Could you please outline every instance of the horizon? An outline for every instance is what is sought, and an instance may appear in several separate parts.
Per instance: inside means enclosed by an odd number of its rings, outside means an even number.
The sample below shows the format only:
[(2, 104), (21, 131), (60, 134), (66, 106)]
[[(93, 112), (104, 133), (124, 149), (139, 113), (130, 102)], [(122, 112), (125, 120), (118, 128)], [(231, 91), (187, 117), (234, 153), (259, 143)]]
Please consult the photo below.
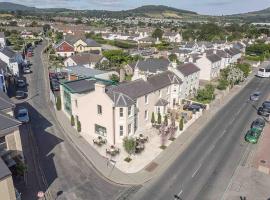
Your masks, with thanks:
[(245, 0), (245, 4), (243, 4), (243, 0), (222, 0), (224, 1), (216, 0), (204, 0), (204, 2), (197, 2), (197, 0), (191, 0), (188, 2), (179, 2), (176, 0), (157, 0), (159, 1), (151, 0), (146, 0), (136, 1), (135, 3), (130, 0), (103, 0), (101, 3), (97, 0), (58, 0), (56, 4), (54, 0), (20, 0), (22, 1), (14, 0), (6, 0), (1, 2), (15, 3), (26, 6), (40, 8), (64, 8), (76, 10), (102, 10), (117, 11), (133, 9), (139, 7), (147, 5), (162, 5), (185, 10), (196, 12), (199, 14), (214, 15), (225, 15), (238, 14), (256, 11), (262, 10), (270, 7), (270, 1), (263, 0), (259, 3), (255, 0)]

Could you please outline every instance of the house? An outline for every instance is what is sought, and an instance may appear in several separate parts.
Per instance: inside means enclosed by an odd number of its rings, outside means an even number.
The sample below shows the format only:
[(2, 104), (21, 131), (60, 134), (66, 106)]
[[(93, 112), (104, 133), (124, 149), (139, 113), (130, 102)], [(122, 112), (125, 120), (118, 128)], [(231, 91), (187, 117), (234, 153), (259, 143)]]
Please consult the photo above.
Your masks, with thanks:
[(25, 39), (35, 39), (36, 38), (34, 34), (32, 32), (28, 31), (24, 30), (26, 31), (22, 31), (21, 33), (21, 37)]
[(200, 69), (200, 80), (205, 80), (209, 81), (214, 79), (218, 77), (220, 73), (221, 65), (221, 58), (215, 54), (209, 54), (203, 53), (203, 55), (198, 58), (195, 63)]
[(151, 58), (149, 58), (145, 60), (138, 60), (134, 68), (134, 73), (132, 79), (133, 80), (140, 78), (146, 74), (148, 75), (155, 74), (162, 72), (167, 71), (170, 64), (170, 61), (167, 59)]
[(149, 45), (154, 44), (158, 42), (158, 40), (153, 38), (149, 36), (148, 37), (144, 37), (144, 38), (138, 40), (138, 44), (140, 44)]
[(91, 39), (78, 39), (77, 41), (73, 43), (74, 48), (75, 52), (80, 52), (78, 53), (85, 52), (90, 52), (100, 54), (102, 50), (101, 47), (102, 46), (95, 41)]
[(124, 66), (125, 74), (128, 75), (133, 75), (135, 67), (137, 62), (132, 62), (128, 63)]
[(163, 35), (163, 39), (167, 41), (167, 42), (174, 43), (178, 43), (182, 42), (182, 35), (179, 34), (181, 33), (175, 32), (165, 32)]
[(242, 56), (242, 52), (239, 50), (235, 48), (228, 48), (230, 49), (225, 49), (225, 52), (228, 53), (229, 57), (230, 55), (230, 62), (231, 64), (235, 63), (239, 62), (238, 61)]
[(5, 48), (0, 49), (0, 60), (1, 60), (5, 63), (6, 63), (12, 75), (17, 76), (19, 75), (19, 66), (23, 63), (23, 59), (21, 54), (19, 53), (14, 52), (14, 51), (7, 47), (3, 47)]
[(21, 142), (19, 128), (21, 123), (13, 117), (13, 112), (15, 105), (7, 96), (5, 93), (0, 91), (0, 148), (0, 189), (0, 193), (1, 199), (14, 200), (16, 199), (18, 193), (17, 193), (13, 183), (12, 177), (9, 168), (14, 167), (18, 161), (24, 162)]
[(73, 55), (69, 57), (64, 60), (64, 66), (68, 67), (71, 66), (78, 66), (76, 65), (84, 66), (90, 68), (95, 68), (98, 63), (103, 63), (101, 62), (107, 61), (107, 59), (101, 55), (97, 54), (87, 53), (82, 53), (74, 55)]
[(111, 76), (114, 75), (119, 76), (119, 74), (117, 72), (113, 71), (106, 71), (95, 69), (90, 68), (83, 66), (70, 66), (72, 67), (67, 67), (63, 69), (62, 70), (62, 71), (67, 73), (68, 75), (68, 80), (76, 80), (82, 78), (93, 77), (102, 79), (106, 80), (110, 80)]
[(6, 41), (4, 32), (0, 32), (0, 48), (2, 48), (6, 46)]
[(184, 62), (184, 61), (192, 52), (191, 50), (185, 49), (175, 48), (169, 52), (169, 56), (170, 54), (174, 54), (176, 55), (178, 60), (182, 62)]
[(182, 94), (181, 98), (184, 99), (188, 98), (189, 97), (194, 96), (199, 88), (199, 82), (200, 72), (200, 68), (193, 63), (185, 63), (178, 65), (174, 62), (170, 68), (169, 66), (169, 70), (173, 72), (181, 79), (183, 83), (182, 86), (182, 90), (181, 94)]
[(133, 81), (114, 85), (108, 81), (92, 79), (84, 79), (63, 83), (61, 84), (60, 91), (64, 113), (69, 117), (74, 116), (76, 123), (79, 121), (81, 125), (81, 134), (88, 142), (92, 144), (92, 139), (100, 136), (106, 138), (108, 144), (121, 144), (124, 137), (140, 133), (151, 127), (151, 113), (155, 114), (159, 113), (163, 116), (167, 113), (167, 109), (180, 102), (182, 80), (176, 76), (173, 72), (167, 71), (154, 75), (146, 76), (143, 78)]
[(62, 41), (56, 45), (55, 45), (54, 49), (55, 47), (55, 51), (58, 56), (65, 57), (69, 57), (73, 55), (75, 53), (73, 45), (68, 42), (64, 40)]
[(2, 91), (7, 92), (6, 87), (6, 76), (8, 72), (8, 67), (6, 63), (1, 60), (0, 61), (0, 91)]

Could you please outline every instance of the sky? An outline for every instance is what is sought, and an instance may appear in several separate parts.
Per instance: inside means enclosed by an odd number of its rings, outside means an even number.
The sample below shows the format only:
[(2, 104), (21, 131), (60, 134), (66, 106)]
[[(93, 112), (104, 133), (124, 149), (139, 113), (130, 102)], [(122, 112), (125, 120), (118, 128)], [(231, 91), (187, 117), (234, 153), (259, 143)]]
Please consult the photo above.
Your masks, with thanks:
[[(242, 13), (264, 9), (270, 6), (270, 0), (3, 0), (7, 2), (17, 3), (29, 6), (34, 6), (40, 8), (59, 8), (83, 9), (87, 9), (91, 10), (95, 9), (102, 10), (125, 10), (135, 8), (144, 5), (164, 5), (173, 7), (197, 12), (200, 14), (221, 15)], [(4, 1), (0, 0), (0, 3)]]

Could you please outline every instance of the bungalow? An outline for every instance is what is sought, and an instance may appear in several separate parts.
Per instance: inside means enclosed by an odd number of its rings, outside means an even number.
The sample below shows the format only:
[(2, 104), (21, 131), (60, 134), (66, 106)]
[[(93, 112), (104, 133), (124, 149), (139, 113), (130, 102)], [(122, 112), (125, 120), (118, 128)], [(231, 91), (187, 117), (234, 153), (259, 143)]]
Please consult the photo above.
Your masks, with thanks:
[(65, 67), (74, 66), (81, 65), (79, 66), (84, 66), (90, 68), (95, 68), (98, 63), (101, 63), (107, 60), (106, 58), (101, 55), (97, 54), (87, 53), (83, 53), (79, 54), (73, 55), (69, 57), (64, 60), (64, 65)]
[(91, 39), (79, 39), (74, 43), (73, 44), (75, 52), (89, 52), (96, 53), (100, 54), (102, 50), (101, 47), (102, 46), (95, 41)]
[(76, 123), (80, 122), (81, 126), (81, 135), (90, 143), (92, 143), (92, 139), (100, 136), (106, 139), (109, 144), (121, 144), (124, 137), (140, 133), (151, 127), (151, 113), (155, 114), (159, 113), (163, 116), (167, 113), (167, 109), (179, 102), (181, 93), (182, 80), (176, 76), (173, 72), (167, 71), (155, 75), (149, 76), (133, 81), (115, 85), (107, 81), (94, 79), (84, 79), (63, 83), (61, 84), (60, 91), (64, 113), (69, 117), (74, 116)]
[(55, 49), (55, 51), (58, 56), (65, 57), (69, 57), (73, 55), (75, 53), (73, 45), (68, 42), (64, 40), (63, 40), (54, 47)]

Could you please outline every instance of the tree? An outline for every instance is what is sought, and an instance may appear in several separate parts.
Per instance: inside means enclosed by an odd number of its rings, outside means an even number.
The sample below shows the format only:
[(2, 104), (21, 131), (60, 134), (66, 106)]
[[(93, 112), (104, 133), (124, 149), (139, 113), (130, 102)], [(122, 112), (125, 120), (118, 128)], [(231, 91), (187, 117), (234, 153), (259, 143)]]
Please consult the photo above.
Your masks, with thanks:
[(49, 24), (44, 24), (43, 27), (43, 32), (46, 34), (51, 28)]
[(206, 88), (200, 89), (197, 91), (196, 101), (197, 99), (199, 102), (208, 103), (214, 99), (214, 91), (215, 89), (213, 85), (209, 84), (204, 87)]
[(120, 79), (119, 76), (115, 75), (117, 74), (113, 74), (110, 76), (110, 80), (114, 82), (119, 82)]
[(163, 31), (159, 28), (156, 28), (152, 34), (152, 37), (156, 39), (159, 38), (159, 40), (161, 40), (163, 35)]
[(168, 126), (168, 116), (166, 114), (164, 117), (164, 121), (163, 122), (165, 126)]
[(228, 81), (225, 79), (219, 79), (219, 83), (217, 87), (217, 89), (221, 90), (225, 90), (228, 86)]
[(153, 111), (152, 113), (151, 122), (153, 126), (155, 123), (155, 115)]
[(170, 54), (168, 57), (171, 62), (176, 61), (177, 62), (178, 61), (177, 56), (176, 54)]
[(184, 118), (182, 116), (179, 122), (179, 130), (182, 131), (184, 126)]
[(56, 99), (56, 107), (58, 111), (61, 110), (61, 98), (59, 95)]
[(130, 159), (131, 154), (135, 152), (136, 142), (134, 138), (130, 137), (125, 137), (123, 140), (123, 146), (126, 152), (128, 153)]
[(75, 120), (73, 115), (71, 115), (71, 126), (74, 126), (75, 124)]
[(245, 77), (249, 77), (248, 76), (251, 70), (250, 65), (251, 64), (246, 63), (242, 63), (244, 64), (236, 64), (236, 67), (240, 69), (243, 73)]
[(157, 124), (159, 124), (160, 126), (161, 122), (161, 115), (162, 114), (158, 113)]

